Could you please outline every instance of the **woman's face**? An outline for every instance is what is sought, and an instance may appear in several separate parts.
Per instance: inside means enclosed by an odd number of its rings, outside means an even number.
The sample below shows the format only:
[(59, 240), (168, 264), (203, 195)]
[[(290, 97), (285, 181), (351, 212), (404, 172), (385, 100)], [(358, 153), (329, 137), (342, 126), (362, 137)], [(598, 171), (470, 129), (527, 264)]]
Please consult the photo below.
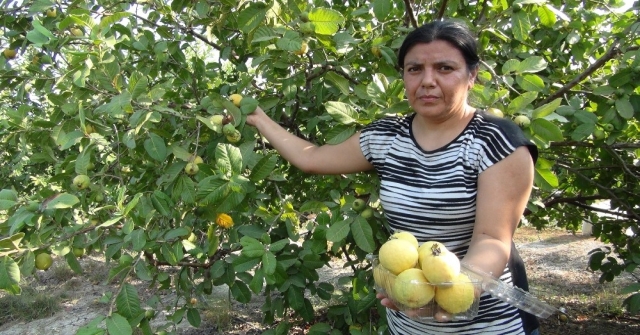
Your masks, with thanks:
[(477, 71), (469, 72), (462, 53), (446, 41), (437, 40), (432, 42), (416, 44), (407, 53), (404, 60), (403, 78), (407, 97), (410, 104), (417, 114), (435, 120), (445, 120), (456, 114), (465, 112), (467, 93), (473, 86)]

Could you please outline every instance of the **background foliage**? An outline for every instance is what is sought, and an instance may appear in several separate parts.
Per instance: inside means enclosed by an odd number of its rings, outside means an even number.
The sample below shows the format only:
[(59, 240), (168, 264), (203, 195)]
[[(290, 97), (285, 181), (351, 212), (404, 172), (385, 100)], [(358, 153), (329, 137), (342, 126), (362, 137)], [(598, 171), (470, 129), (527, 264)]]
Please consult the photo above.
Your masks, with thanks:
[[(19, 294), (21, 277), (33, 274), (36, 254), (47, 252), (64, 259), (75, 272), (83, 271), (72, 249), (100, 252), (113, 266), (108, 278), (122, 283), (110, 298), (112, 310), (80, 330), (80, 334), (130, 334), (138, 327), (145, 335), (163, 330), (150, 328), (151, 311), (165, 308), (155, 299), (142, 302), (130, 280), (138, 279), (161, 289), (178, 291), (179, 299), (168, 320), (199, 325), (201, 316), (189, 298), (212, 292), (213, 286), (228, 284), (234, 300), (247, 303), (253, 295), (265, 295), (264, 322), (275, 325), (268, 333), (285, 335), (293, 322), (313, 320), (316, 313), (311, 298), (328, 300), (327, 322), (317, 323), (310, 331), (335, 334), (369, 332), (356, 326), (368, 323), (377, 306), (365, 255), (375, 251), (388, 236), (378, 202), (376, 175), (310, 176), (286, 164), (243, 119), (258, 104), (289, 130), (318, 144), (339, 143), (367, 124), (386, 115), (409, 113), (395, 54), (405, 34), (419, 24), (442, 17), (465, 21), (479, 37), (482, 68), (471, 98), (476, 107), (501, 109), (507, 119), (523, 115), (532, 121), (525, 131), (538, 145), (542, 153), (536, 168), (536, 186), (524, 219), (539, 228), (558, 226), (576, 231), (585, 220), (594, 224), (594, 235), (613, 247), (592, 252), (589, 267), (602, 272), (602, 281), (611, 281), (625, 270), (637, 276), (640, 259), (640, 144), (639, 140), (640, 94), (639, 5), (623, 7), (622, 0), (586, 1), (529, 0), (431, 1), (394, 0), (352, 1), (273, 0), (269, 1), (203, 0), (90, 1), (0, 0), (0, 46), (7, 50), (0, 59), (0, 249), (0, 289)], [(354, 271), (337, 286), (319, 281), (318, 271), (333, 257), (342, 257)], [(218, 122), (221, 114), (241, 132), (242, 141), (229, 143)], [(640, 311), (640, 283), (628, 287), (627, 309)], [(357, 212), (350, 206), (355, 198), (362, 198), (376, 211)], [(72, 184), (75, 175), (88, 175), (91, 183), (85, 188)], [(194, 175), (184, 169), (197, 155), (203, 159)], [(238, 108), (228, 100), (233, 92), (246, 96)], [(385, 329), (383, 317), (374, 328)]]

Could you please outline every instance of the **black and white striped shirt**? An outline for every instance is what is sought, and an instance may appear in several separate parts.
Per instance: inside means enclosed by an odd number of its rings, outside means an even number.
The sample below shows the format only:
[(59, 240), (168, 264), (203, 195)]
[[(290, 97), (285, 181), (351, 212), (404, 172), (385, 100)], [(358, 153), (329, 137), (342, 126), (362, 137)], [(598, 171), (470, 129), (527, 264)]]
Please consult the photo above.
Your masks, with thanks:
[[(436, 150), (425, 151), (417, 144), (410, 127), (415, 114), (401, 117), (389, 117), (375, 121), (363, 129), (360, 136), (360, 144), (365, 157), (372, 163), (380, 178), (380, 198), (391, 230), (411, 231), (421, 242), (431, 240), (439, 241), (462, 258), (468, 249), (475, 220), (477, 184), (480, 173), (509, 155), (520, 146), (528, 146), (533, 157), (537, 159), (537, 149), (523, 134), (519, 127), (509, 120), (497, 118), (480, 111), (474, 116), (462, 133), (450, 143)], [(387, 309), (388, 324), (392, 334), (406, 335), (417, 334), (523, 334), (522, 321), (517, 309), (486, 294), (481, 295), (479, 315), (471, 321), (458, 321), (443, 323), (425, 323), (410, 319), (403, 313)], [(501, 279), (511, 284), (511, 274), (506, 266)]]

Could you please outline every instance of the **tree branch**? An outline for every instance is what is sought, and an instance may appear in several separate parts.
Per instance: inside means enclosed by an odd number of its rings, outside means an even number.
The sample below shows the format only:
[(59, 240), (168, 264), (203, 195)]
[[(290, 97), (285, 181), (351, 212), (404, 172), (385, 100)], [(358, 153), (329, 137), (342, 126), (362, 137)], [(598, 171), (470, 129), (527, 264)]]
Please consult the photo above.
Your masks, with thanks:
[[(556, 92), (540, 102), (539, 107), (561, 97), (573, 87), (577, 85), (592, 74), (598, 69), (605, 65), (610, 60), (621, 54), (620, 46), (621, 42), (621, 38), (616, 38), (610, 46), (606, 53), (592, 64), (582, 73), (566, 84)], [(629, 25), (622, 34), (626, 38), (631, 29), (635, 25)], [(639, 46), (632, 46), (626, 50), (637, 50)], [(633, 23), (637, 23), (639, 20), (637, 20)]]
[(436, 17), (438, 20), (442, 20), (448, 4), (448, 0), (445, 0), (441, 2), (440, 7), (436, 16)]
[(410, 23), (413, 28), (417, 28), (418, 24), (412, 6), (413, 4), (411, 0), (404, 0), (405, 8), (405, 23), (408, 24)]

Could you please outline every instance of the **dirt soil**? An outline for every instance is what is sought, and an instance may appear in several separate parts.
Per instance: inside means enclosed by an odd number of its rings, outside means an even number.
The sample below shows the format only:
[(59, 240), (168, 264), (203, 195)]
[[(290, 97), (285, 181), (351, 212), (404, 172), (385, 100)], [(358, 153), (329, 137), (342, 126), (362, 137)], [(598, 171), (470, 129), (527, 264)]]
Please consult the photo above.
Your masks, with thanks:
[[(519, 228), (516, 234), (516, 244), (525, 263), (530, 280), (531, 292), (541, 299), (566, 312), (553, 315), (547, 319), (541, 320), (541, 335), (593, 335), (610, 334), (621, 335), (640, 334), (640, 316), (632, 316), (624, 313), (620, 306), (623, 296), (615, 292), (634, 280), (631, 276), (622, 276), (611, 283), (598, 284), (599, 273), (593, 273), (587, 269), (588, 252), (604, 245), (592, 237), (575, 234), (561, 230), (547, 230), (539, 232), (531, 228)], [(102, 282), (106, 276), (106, 267), (99, 267), (100, 260), (86, 256), (82, 261), (89, 269), (86, 276), (76, 276), (61, 281), (54, 278), (53, 274), (40, 272), (30, 283), (39, 290), (49, 292), (66, 291), (60, 310), (52, 316), (28, 322), (20, 321), (17, 317), (14, 321), (0, 320), (0, 335), (70, 335), (97, 316), (107, 314), (110, 305), (99, 302), (100, 298), (115, 287)], [(260, 334), (271, 326), (261, 324), (260, 298), (246, 304), (241, 304), (229, 299), (228, 291), (222, 288), (210, 296), (199, 298), (203, 323), (197, 328), (191, 327), (185, 319), (174, 332), (183, 335), (223, 334), (230, 335), (245, 335)], [(321, 279), (335, 283), (340, 275), (350, 271), (341, 267), (343, 263), (338, 260), (322, 271)], [(140, 283), (137, 287), (144, 301), (156, 293)], [(173, 294), (157, 296), (163, 306), (170, 306), (176, 301)], [(309, 324), (293, 327), (289, 334), (306, 334)], [(157, 326), (167, 322), (162, 312), (153, 325)]]

